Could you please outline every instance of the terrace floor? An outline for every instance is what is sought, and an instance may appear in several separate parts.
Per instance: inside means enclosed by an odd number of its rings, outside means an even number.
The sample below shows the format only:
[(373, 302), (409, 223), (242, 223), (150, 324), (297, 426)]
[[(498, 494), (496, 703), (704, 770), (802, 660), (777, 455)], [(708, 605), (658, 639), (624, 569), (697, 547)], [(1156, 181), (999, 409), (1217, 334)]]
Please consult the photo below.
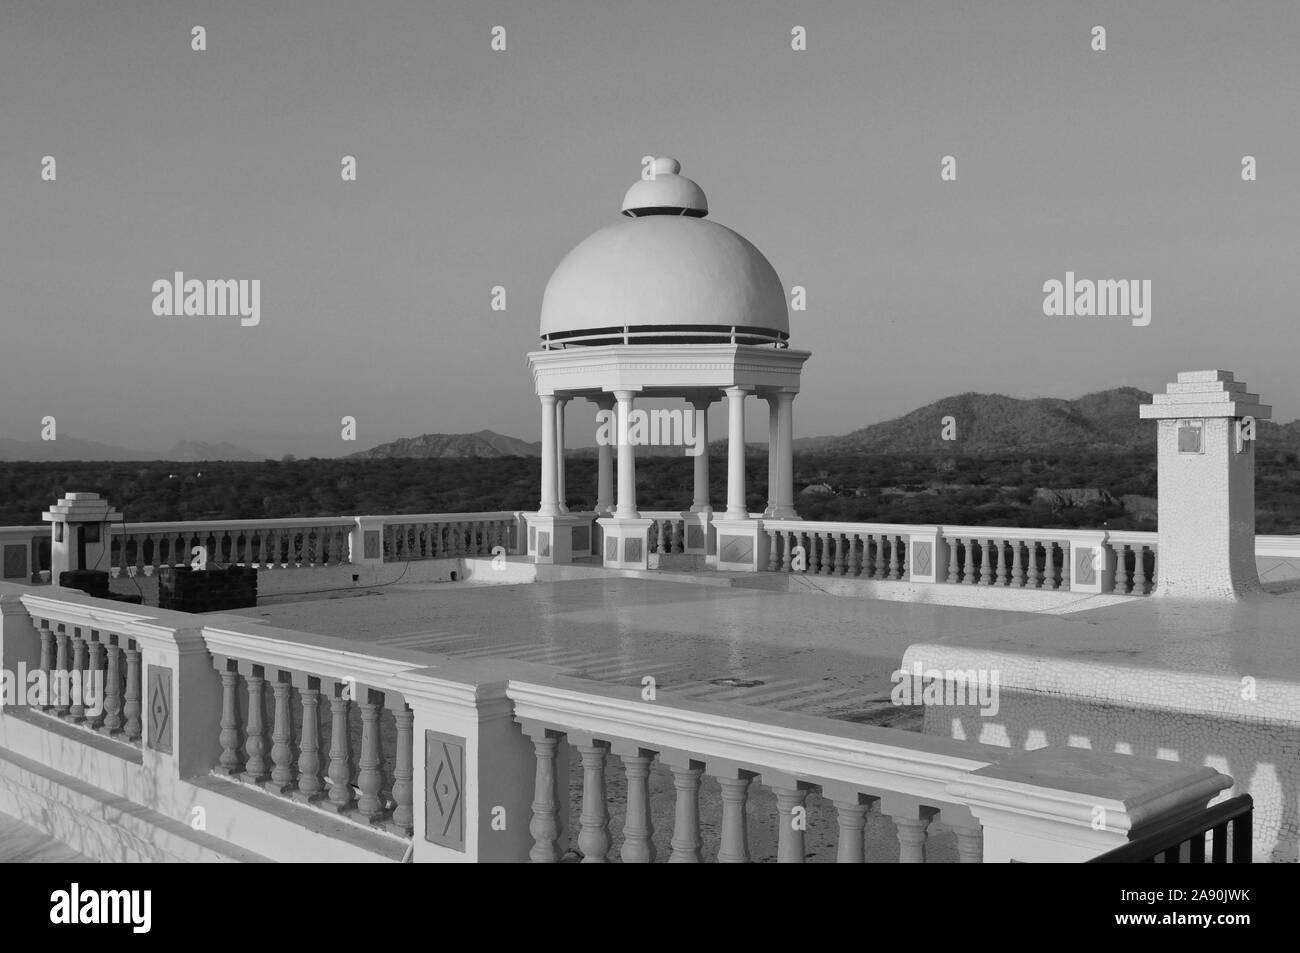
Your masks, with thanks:
[(585, 678), (638, 686), (646, 675), (655, 677), (657, 690), (691, 698), (733, 702), (862, 722), (918, 727), (919, 714), (890, 705), (891, 677), (908, 645), (997, 630), (1044, 617), (1031, 613), (710, 586), (643, 578), (606, 577), (511, 585), (476, 586), (441, 583), (401, 585), (350, 592), (266, 598), (260, 606), (236, 612), (276, 626), (461, 657), (503, 657), (556, 665)]

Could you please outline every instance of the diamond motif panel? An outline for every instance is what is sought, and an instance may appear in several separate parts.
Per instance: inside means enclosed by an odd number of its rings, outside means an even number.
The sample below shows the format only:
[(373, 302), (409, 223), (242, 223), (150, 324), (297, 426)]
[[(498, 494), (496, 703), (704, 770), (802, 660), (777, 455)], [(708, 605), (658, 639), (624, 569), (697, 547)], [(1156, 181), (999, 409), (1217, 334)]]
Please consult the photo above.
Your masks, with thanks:
[(703, 527), (699, 525), (687, 525), (687, 547), (693, 549), (703, 549), (705, 544)]
[(618, 562), (618, 541), (617, 537), (608, 536), (605, 542), (605, 562)]
[(172, 753), (171, 712), (172, 706), (172, 673), (170, 668), (159, 666), (149, 665), (147, 675), (148, 746), (153, 749), (167, 753)]
[(642, 542), (641, 538), (629, 537), (624, 540), (624, 562), (639, 562), (642, 557)]
[(551, 534), (548, 532), (539, 532), (537, 538), (537, 554), (541, 557), (546, 557), (551, 555)]
[(427, 841), (464, 852), (465, 846), (463, 802), (464, 752), (464, 738), (426, 730), (426, 803), (425, 836)]
[(1084, 585), (1096, 584), (1096, 573), (1094, 567), (1094, 555), (1092, 550), (1084, 548), (1075, 548), (1075, 568), (1074, 577), (1077, 582)]
[(932, 544), (928, 542), (916, 542), (913, 547), (913, 571), (915, 575), (926, 577), (930, 576), (932, 564)]
[(365, 559), (377, 559), (381, 558), (381, 534), (379, 530), (366, 530), (363, 534), (363, 555)]
[(743, 536), (719, 536), (719, 561), (727, 563), (752, 563), (754, 554), (754, 542), (751, 537)]

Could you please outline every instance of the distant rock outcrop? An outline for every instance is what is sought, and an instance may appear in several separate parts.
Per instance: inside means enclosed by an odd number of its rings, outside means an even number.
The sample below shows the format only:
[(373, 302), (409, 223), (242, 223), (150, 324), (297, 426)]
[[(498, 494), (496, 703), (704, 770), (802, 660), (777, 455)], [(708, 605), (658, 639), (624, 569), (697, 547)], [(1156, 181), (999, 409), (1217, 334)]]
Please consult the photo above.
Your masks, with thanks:
[(1114, 496), (1104, 489), (1084, 488), (1050, 489), (1046, 488), (1035, 489), (1034, 503), (1045, 503), (1055, 510), (1076, 507), (1115, 504), (1119, 502)]
[(403, 438), (349, 455), (351, 458), (372, 459), (393, 458), (438, 459), (478, 457), (482, 458), (519, 457), (541, 457), (541, 443), (530, 443), (487, 430), (471, 434), (427, 434), (416, 437)]

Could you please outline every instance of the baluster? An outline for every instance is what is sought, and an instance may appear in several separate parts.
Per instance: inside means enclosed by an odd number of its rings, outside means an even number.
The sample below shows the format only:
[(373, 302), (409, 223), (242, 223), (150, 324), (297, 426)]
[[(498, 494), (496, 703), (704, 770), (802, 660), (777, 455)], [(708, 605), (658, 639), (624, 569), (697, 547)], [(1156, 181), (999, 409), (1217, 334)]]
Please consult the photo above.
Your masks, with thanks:
[(264, 670), (263, 666), (253, 665), (245, 679), (248, 698), (245, 750), (247, 756), (242, 779), (247, 782), (260, 785), (267, 777), (265, 754), (264, 710), (263, 705)]
[(350, 806), (353, 798), (350, 782), (350, 746), (348, 728), (348, 693), (352, 683), (346, 683), (342, 686), (335, 685), (330, 699), (331, 715), (331, 737), (327, 775), (331, 783), (327, 801), (322, 801), (321, 806), (339, 813)]
[(1072, 554), (1072, 550), (1069, 541), (1064, 541), (1059, 544), (1061, 555), (1061, 564), (1059, 589), (1064, 590), (1070, 590), (1070, 566)]
[(1114, 590), (1121, 594), (1126, 594), (1129, 590), (1129, 576), (1127, 568), (1127, 560), (1130, 547), (1126, 544), (1121, 544), (1117, 553)]
[(893, 816), (900, 848), (899, 863), (924, 863), (926, 859), (926, 849), (927, 833), (930, 821), (924, 817)]
[(72, 638), (72, 665), (68, 681), (70, 703), (67, 716), (68, 720), (79, 723), (85, 720), (84, 690), (85, 684), (85, 672), (87, 659), (86, 640), (80, 627), (74, 627)]
[(832, 798), (832, 802), (836, 810), (838, 829), (837, 854), (836, 863), (865, 863), (864, 839), (867, 813), (870, 805), (860, 803), (856, 794), (846, 792), (845, 796)]
[(959, 859), (959, 863), (982, 863), (982, 827), (952, 827), (956, 836)]
[(530, 860), (535, 863), (557, 863), (560, 857), (560, 851), (556, 842), (559, 835), (555, 765), (558, 737), (551, 732), (543, 731), (539, 734), (531, 734), (536, 759), (534, 797), (532, 804), (532, 817), (528, 829), (535, 842), (529, 852)]
[(1044, 550), (1044, 569), (1043, 588), (1053, 590), (1057, 588), (1057, 575), (1055, 565), (1055, 543), (1049, 540), (1043, 542)]
[(783, 539), (783, 534), (779, 531), (771, 531), (769, 534), (769, 557), (767, 567), (768, 571), (776, 571), (780, 569), (781, 565), (781, 546)]
[(946, 581), (950, 584), (955, 584), (959, 582), (959, 557), (960, 539), (954, 536), (949, 542), (948, 546), (949, 554), (949, 562), (948, 573)]
[[(300, 691), (302, 714), (302, 725), (299, 746), (297, 790), (293, 793), (296, 799), (312, 803), (322, 798), (324, 789), (323, 779), (320, 772), (321, 762), (319, 750), (319, 720), (320, 682), (318, 678), (307, 676), (305, 685)], [(400, 754), (400, 737), (399, 733), (399, 758)]]
[(670, 842), (671, 848), (669, 863), (701, 863), (702, 859), (700, 851), (701, 841), (699, 828), (698, 797), (702, 767), (698, 762), (687, 762), (684, 766), (670, 764), (676, 795), (674, 827)]
[(40, 667), (45, 688), (45, 697), (39, 709), (47, 712), (52, 709), (54, 700), (52, 692), (54, 673), (57, 668), (55, 657), (55, 636), (50, 628), (47, 620), (42, 620), (39, 628), (40, 648)]
[(1146, 582), (1146, 576), (1144, 563), (1145, 559), (1145, 546), (1139, 544), (1134, 547), (1135, 561), (1133, 579), (1133, 595), (1143, 595), (1147, 593)]
[(803, 806), (808, 792), (797, 787), (785, 787), (772, 785), (771, 789), (776, 797), (778, 813), (777, 818), (778, 840), (777, 863), (804, 863), (804, 830), (806, 823), (806, 811)]
[[(240, 737), (238, 718), (238, 699), (237, 694), (239, 679), (237, 664), (234, 660), (225, 660), (220, 671), (222, 686), (222, 710), (219, 739), (222, 749), (219, 761), (219, 771), (228, 775), (236, 775), (242, 772), (243, 763), (238, 750)], [(115, 646), (110, 646), (110, 673), (114, 666)], [(108, 727), (110, 719), (106, 718), (105, 723)]]
[(134, 743), (140, 740), (142, 732), (141, 714), (142, 710), (141, 701), (142, 696), (141, 685), (140, 651), (137, 644), (130, 640), (125, 651), (126, 661), (126, 684), (124, 710), (124, 731), (128, 741)]
[(620, 854), (623, 863), (653, 863), (656, 857), (656, 849), (652, 839), (654, 831), (650, 810), (648, 785), (649, 769), (655, 752), (633, 746), (629, 747), (620, 746), (618, 752), (624, 765), (627, 784), (626, 811), (624, 830), (624, 839)]
[(883, 579), (888, 578), (887, 573), (887, 565), (885, 551), (885, 536), (882, 534), (873, 534), (876, 546), (876, 561), (875, 572), (872, 578)]
[(661, 556), (666, 553), (665, 544), (665, 538), (666, 522), (663, 518), (655, 520), (656, 533), (655, 550)]
[(795, 548), (802, 546), (802, 535), (792, 531), (786, 532), (786, 544), (783, 562), (783, 567), (786, 572), (794, 572)]
[(272, 686), (274, 702), (271, 757), (273, 765), (269, 781), (262, 786), (275, 794), (283, 794), (292, 787), (294, 776), (292, 761), (290, 704), (291, 698), (290, 672), (278, 671)]
[(275, 569), (278, 562), (278, 535), (275, 529), (269, 528), (262, 534), (260, 553), (261, 568), (268, 570)]
[(428, 524), (428, 529), (430, 541), (430, 554), (431, 558), (440, 558), (445, 552), (445, 548), (442, 542), (442, 527), (440, 523), (435, 522)]
[(104, 663), (104, 644), (102, 640), (107, 637), (107, 633), (94, 631), (95, 639), (88, 642), (89, 660), (83, 683), (83, 698), (91, 702), (85, 724), (96, 731), (104, 720), (105, 688), (103, 667)]
[(150, 537), (146, 535), (137, 535), (135, 538), (135, 552), (134, 557), (135, 567), (135, 575), (144, 575), (144, 541)]
[(70, 637), (65, 625), (60, 624), (57, 635), (56, 665), (49, 684), (49, 691), (56, 715), (61, 718), (68, 714), (70, 705), (69, 699), (70, 691)]
[(609, 821), (604, 772), (608, 743), (587, 738), (576, 746), (581, 756), (583, 771), (583, 789), (578, 846), (583, 855), (582, 863), (604, 863), (611, 844), (608, 826)]
[(1005, 551), (1006, 539), (999, 538), (990, 542), (994, 545), (995, 586), (1006, 586), (1008, 581), (1007, 555)]
[(907, 540), (899, 535), (891, 535), (891, 560), (891, 578), (895, 580), (901, 580), (905, 578), (908, 572), (907, 557)]
[(977, 578), (975, 563), (975, 553), (976, 551), (974, 538), (969, 537), (964, 540), (965, 546), (965, 559), (963, 576), (962, 581), (962, 585), (975, 585)]
[(357, 813), (371, 823), (383, 816), (383, 803), (379, 796), (383, 781), (382, 768), (383, 763), (379, 724), (383, 698), (382, 693), (367, 689), (366, 700), (359, 703), (362, 726), (361, 750), (357, 765), (358, 769), (357, 785), (361, 793), (357, 803)]
[(835, 534), (835, 575), (840, 576), (845, 576), (847, 572), (846, 550), (850, 548), (852, 544), (852, 535), (845, 533), (837, 532)]
[(1026, 587), (1033, 589), (1038, 588), (1040, 581), (1038, 566), (1037, 540), (1027, 540), (1026, 544), (1028, 551), (1028, 565), (1026, 583)]
[(985, 586), (991, 585), (993, 574), (991, 544), (991, 540), (986, 540), (980, 539), (979, 544), (981, 558), (978, 585)]
[(863, 544), (862, 534), (854, 533), (849, 536), (849, 573), (856, 578), (862, 576), (863, 560)]
[(123, 724), (122, 710), (123, 706), (122, 689), (121, 648), (116, 635), (109, 635), (106, 647), (107, 660), (105, 682), (104, 718), (98, 729), (101, 733), (111, 736), (120, 732)]
[(716, 859), (720, 863), (749, 863), (751, 859), (748, 844), (747, 817), (746, 808), (748, 791), (753, 776), (746, 772), (735, 771), (727, 774), (718, 774), (717, 778), (721, 787), (722, 815), (719, 852)]
[(1012, 585), (1017, 588), (1022, 588), (1025, 584), (1025, 574), (1021, 551), (1022, 551), (1022, 541), (1018, 540), (1012, 540), (1011, 544), (1013, 548)]
[(403, 701), (399, 700), (399, 707), (393, 711), (396, 725), (396, 759), (393, 784), (391, 793), (395, 804), (390, 827), (400, 835), (410, 837), (413, 832), (413, 775), (413, 712)]

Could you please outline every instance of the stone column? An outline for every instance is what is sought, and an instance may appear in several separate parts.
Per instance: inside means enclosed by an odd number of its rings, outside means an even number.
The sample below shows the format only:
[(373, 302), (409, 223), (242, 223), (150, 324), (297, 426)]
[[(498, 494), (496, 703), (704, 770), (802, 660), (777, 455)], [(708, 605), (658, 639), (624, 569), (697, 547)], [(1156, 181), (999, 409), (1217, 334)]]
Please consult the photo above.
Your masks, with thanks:
[(634, 449), (628, 437), (628, 430), (630, 423), (630, 415), (633, 409), (634, 390), (617, 390), (613, 391), (617, 403), (618, 467), (618, 491), (615, 517), (633, 519), (638, 517), (636, 498), (635, 467)]
[(728, 402), (728, 486), (726, 519), (747, 519), (745, 485), (745, 449), (744, 400), (749, 388), (737, 386), (724, 389)]
[[(611, 443), (598, 444), (598, 476), (597, 499), (595, 510), (598, 515), (610, 515), (614, 508), (613, 475), (613, 461), (614, 449)], [(596, 398), (590, 398), (600, 412), (613, 412), (616, 403), (611, 395), (603, 395)]]
[(796, 392), (792, 390), (783, 390), (776, 393), (777, 438), (776, 443), (775, 487), (771, 516), (780, 519), (798, 518), (794, 505), (792, 405)]
[(690, 403), (697, 420), (696, 432), (700, 453), (694, 458), (694, 488), (691, 512), (711, 512), (712, 508), (709, 497), (709, 467), (708, 444), (709, 439), (708, 422), (708, 410), (713, 400), (709, 393), (691, 395)]
[(542, 452), (541, 497), (539, 511), (539, 516), (554, 516), (560, 514), (557, 480), (557, 398), (553, 395), (540, 395), (542, 414)]
[(556, 397), (556, 495), (560, 514), (568, 512), (566, 495), (565, 478), (565, 412), (569, 398)]
[(768, 466), (767, 481), (768, 495), (763, 514), (769, 517), (773, 515), (778, 491), (779, 478), (778, 472), (780, 453), (780, 435), (778, 415), (779, 409), (779, 401), (776, 393), (767, 393), (762, 396), (768, 406)]

